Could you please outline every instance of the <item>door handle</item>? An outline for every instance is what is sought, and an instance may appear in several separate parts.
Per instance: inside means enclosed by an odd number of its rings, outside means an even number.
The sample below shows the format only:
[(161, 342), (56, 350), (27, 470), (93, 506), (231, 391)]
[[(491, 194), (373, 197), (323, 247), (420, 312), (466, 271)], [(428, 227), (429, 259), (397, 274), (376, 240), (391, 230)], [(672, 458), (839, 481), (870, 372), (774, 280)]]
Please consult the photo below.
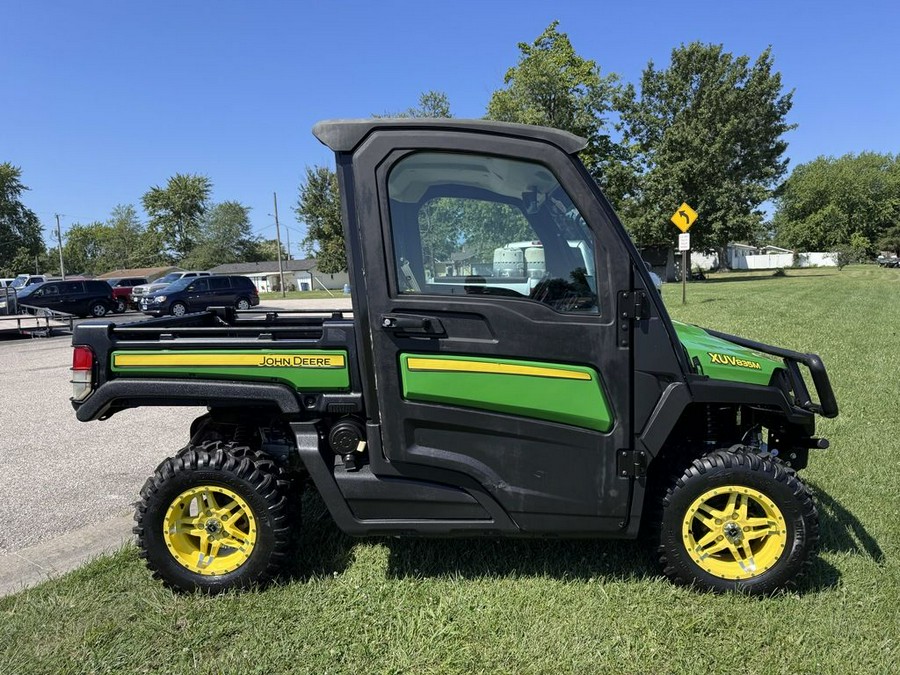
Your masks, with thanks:
[(417, 316), (390, 314), (385, 314), (381, 316), (381, 327), (389, 332), (441, 336), (445, 334), (444, 328), (441, 322), (437, 318), (422, 316)]

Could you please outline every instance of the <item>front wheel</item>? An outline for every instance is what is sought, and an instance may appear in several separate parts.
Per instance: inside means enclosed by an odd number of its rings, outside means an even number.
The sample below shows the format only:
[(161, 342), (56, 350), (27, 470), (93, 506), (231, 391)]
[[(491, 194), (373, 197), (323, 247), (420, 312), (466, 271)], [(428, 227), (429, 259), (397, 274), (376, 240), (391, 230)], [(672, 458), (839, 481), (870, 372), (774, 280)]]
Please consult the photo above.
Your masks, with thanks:
[(186, 591), (201, 590), (214, 593), (266, 582), (276, 574), (285, 563), (291, 536), (286, 482), (278, 477), (270, 462), (257, 461), (254, 457), (240, 456), (220, 448), (213, 450), (192, 448), (164, 461), (141, 490), (141, 499), (136, 508), (134, 529), (142, 555), (155, 576), (171, 587)]
[(663, 510), (658, 549), (665, 574), (675, 582), (717, 592), (733, 590), (755, 594), (767, 594), (779, 589), (795, 586), (810, 564), (819, 536), (818, 514), (809, 490), (796, 476), (794, 471), (772, 458), (747, 452), (717, 451), (698, 459), (676, 480), (663, 499)]
[(177, 302), (172, 305), (171, 310), (172, 315), (177, 316), (183, 316), (187, 311), (186, 307), (183, 303)]
[(127, 308), (127, 303), (122, 299), (117, 299), (114, 309), (114, 313), (120, 314), (125, 312)]

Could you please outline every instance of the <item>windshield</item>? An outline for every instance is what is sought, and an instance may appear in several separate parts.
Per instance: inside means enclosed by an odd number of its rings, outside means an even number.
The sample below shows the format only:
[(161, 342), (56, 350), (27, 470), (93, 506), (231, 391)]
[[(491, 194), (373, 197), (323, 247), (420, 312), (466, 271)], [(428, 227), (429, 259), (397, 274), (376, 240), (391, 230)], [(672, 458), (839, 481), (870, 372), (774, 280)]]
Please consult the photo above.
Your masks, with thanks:
[(184, 289), (191, 283), (198, 279), (195, 277), (187, 277), (176, 280), (167, 287), (167, 290), (171, 291), (175, 291)]
[(37, 289), (44, 285), (44, 282), (30, 285), (24, 288), (18, 287), (21, 290), (18, 290), (17, 294), (19, 298), (24, 298), (29, 296)]
[(18, 275), (13, 281), (10, 285), (15, 288), (20, 289), (18, 288), (23, 288), (30, 275), (24, 274), (22, 275)]
[(181, 278), (181, 273), (174, 272), (166, 275), (151, 283), (158, 284), (169, 284), (178, 280)]

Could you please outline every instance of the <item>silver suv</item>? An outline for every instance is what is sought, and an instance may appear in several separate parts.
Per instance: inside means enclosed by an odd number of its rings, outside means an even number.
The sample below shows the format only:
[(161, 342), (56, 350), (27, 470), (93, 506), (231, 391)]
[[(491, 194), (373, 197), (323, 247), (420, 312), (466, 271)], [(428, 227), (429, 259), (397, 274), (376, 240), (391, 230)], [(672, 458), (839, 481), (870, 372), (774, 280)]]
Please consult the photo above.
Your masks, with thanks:
[(183, 278), (205, 276), (211, 276), (210, 272), (202, 271), (180, 271), (176, 272), (172, 272), (150, 283), (136, 286), (132, 289), (131, 298), (131, 303), (136, 309), (140, 307), (141, 300), (145, 297), (150, 297), (157, 291), (168, 286), (170, 284)]

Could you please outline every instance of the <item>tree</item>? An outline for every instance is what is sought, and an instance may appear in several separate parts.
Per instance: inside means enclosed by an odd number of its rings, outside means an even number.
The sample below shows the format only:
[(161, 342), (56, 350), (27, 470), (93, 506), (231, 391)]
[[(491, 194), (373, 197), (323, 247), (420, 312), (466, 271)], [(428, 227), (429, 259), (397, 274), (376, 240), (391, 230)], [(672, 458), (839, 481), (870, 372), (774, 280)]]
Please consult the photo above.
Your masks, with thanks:
[(134, 206), (130, 204), (115, 206), (106, 224), (109, 229), (109, 247), (107, 251), (107, 271), (117, 269), (171, 265), (172, 259), (165, 250), (161, 232), (143, 225)]
[(143, 206), (150, 218), (149, 229), (160, 232), (164, 243), (178, 258), (183, 258), (191, 251), (199, 234), (201, 218), (206, 211), (212, 187), (211, 180), (206, 176), (195, 174), (176, 174), (169, 179), (165, 188), (154, 186), (142, 198)]
[(191, 268), (208, 269), (220, 264), (251, 261), (257, 259), (258, 251), (255, 238), (252, 234), (248, 207), (236, 201), (226, 201), (211, 207), (202, 217), (197, 238), (197, 243), (184, 260), (184, 264)]
[(324, 273), (335, 273), (347, 271), (340, 203), (340, 196), (336, 174), (328, 167), (307, 167), (305, 180), (300, 186), (298, 203), (293, 209), (299, 222), (307, 224), (307, 233), (302, 243), (308, 255), (317, 258), (317, 268)]
[(125, 267), (124, 261), (120, 260), (110, 268), (105, 260), (105, 251), (109, 238), (109, 228), (101, 222), (93, 222), (88, 224), (73, 224), (66, 233), (63, 251), (66, 269), (71, 274), (84, 274), (93, 275), (106, 272), (117, 267)]
[[(264, 261), (277, 261), (279, 249), (277, 239), (268, 239), (266, 240), (258, 240), (254, 242), (252, 255), (248, 258), (247, 262)], [(287, 252), (283, 243), (281, 246), (281, 254), (282, 260), (287, 260)]]
[(414, 118), (452, 118), (448, 96), (442, 91), (431, 90), (420, 94), (419, 99), (418, 106), (409, 108), (405, 111), (397, 113), (389, 113), (382, 115), (373, 115), (373, 117)]
[[(40, 223), (35, 213), (26, 207), (21, 200), (23, 192), (29, 189), (21, 181), (21, 169), (9, 163), (0, 163), (0, 273), (4, 276), (13, 276), (24, 270), (29, 270), (33, 267), (35, 257), (43, 254), (45, 250)], [(25, 261), (29, 261), (26, 267)]]
[(487, 117), (494, 120), (546, 126), (565, 130), (587, 139), (588, 147), (581, 154), (582, 160), (592, 174), (599, 177), (602, 169), (622, 153), (607, 132), (607, 121), (605, 116), (610, 110), (618, 79), (615, 75), (603, 75), (595, 61), (582, 58), (575, 51), (567, 35), (558, 31), (559, 22), (555, 21), (532, 43), (519, 42), (520, 57), (518, 63), (507, 71), (504, 78), (505, 87), (494, 92), (488, 104)]
[(857, 250), (862, 237), (869, 242), (869, 254), (872, 248), (871, 243), (878, 241), (892, 229), (900, 225), (900, 158), (890, 155), (864, 152), (857, 155), (848, 154), (839, 158), (820, 157), (810, 162), (797, 166), (779, 190), (774, 224), (778, 243), (794, 249), (810, 251), (829, 251), (840, 245), (850, 246), (852, 238), (857, 235)]
[(883, 235), (878, 241), (878, 249), (891, 252), (900, 258), (900, 225), (896, 225), (885, 231)]
[(619, 196), (619, 212), (638, 244), (672, 244), (676, 231), (668, 218), (684, 200), (699, 212), (699, 221), (691, 230), (693, 249), (720, 250), (720, 260), (727, 260), (724, 251), (729, 242), (753, 240), (762, 229), (763, 213), (760, 207), (770, 197), (787, 168), (785, 132), (794, 127), (785, 120), (792, 104), (792, 92), (783, 93), (780, 73), (774, 71), (771, 50), (765, 50), (752, 64), (747, 56), (733, 56), (720, 46), (695, 42), (672, 50), (670, 66), (658, 70), (651, 61), (642, 74), (639, 94), (632, 84), (625, 87), (617, 102), (621, 112), (620, 124), (633, 178)]

